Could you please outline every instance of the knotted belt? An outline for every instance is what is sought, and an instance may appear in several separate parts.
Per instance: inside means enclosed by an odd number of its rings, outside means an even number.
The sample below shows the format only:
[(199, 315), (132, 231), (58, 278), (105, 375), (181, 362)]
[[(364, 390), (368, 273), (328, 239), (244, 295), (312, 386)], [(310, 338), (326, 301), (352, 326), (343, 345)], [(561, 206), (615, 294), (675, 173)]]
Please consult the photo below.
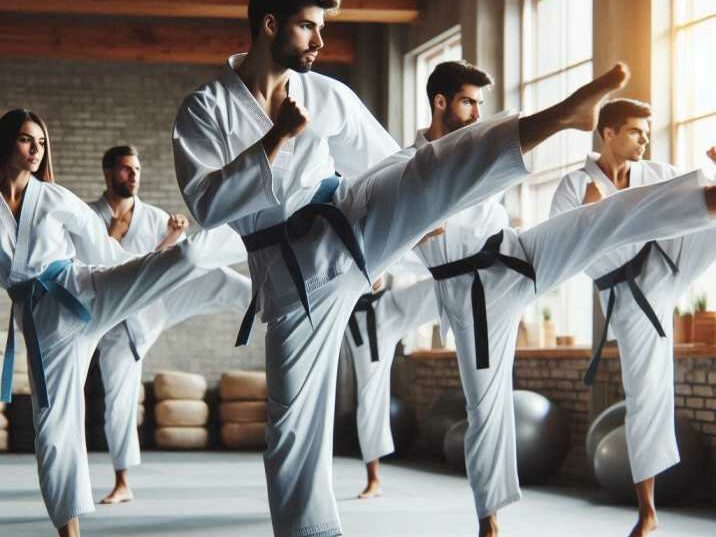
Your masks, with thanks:
[(489, 369), (489, 346), (487, 320), (486, 303), (484, 289), (480, 278), (479, 271), (491, 267), (499, 262), (508, 268), (536, 282), (535, 270), (530, 263), (520, 259), (502, 254), (499, 251), (504, 235), (502, 231), (488, 238), (482, 249), (476, 254), (466, 258), (428, 269), (435, 280), (443, 280), (467, 274), (473, 274), (474, 278), (471, 290), (471, 296), (477, 369)]
[(366, 312), (366, 323), (372, 363), (379, 361), (379, 353), (377, 339), (377, 328), (375, 311), (373, 305), (384, 295), (385, 290), (375, 293), (370, 293), (362, 295), (358, 300), (349, 320), (348, 325), (353, 339), (357, 347), (362, 346), (364, 342), (360, 330), (357, 320), (357, 313), (362, 312)]
[[(45, 377), (43, 361), (35, 324), (32, 312), (39, 301), (47, 293), (84, 322), (91, 320), (91, 314), (71, 293), (54, 281), (72, 264), (68, 259), (51, 263), (43, 273), (38, 276), (12, 286), (7, 291), (14, 305), (18, 303), (22, 304), (23, 316), (23, 330), (29, 358), (32, 364), (31, 370), (38, 399), (41, 408), (46, 408), (50, 406)], [(6, 402), (11, 402), (12, 396), (12, 386), (15, 352), (14, 308), (11, 308), (7, 342), (5, 350), (1, 384), (1, 401)]]
[[(242, 237), (246, 248), (249, 254), (278, 244), (281, 248), (281, 254), (309, 320), (312, 325), (311, 309), (305, 284), (305, 280), (296, 255), (291, 243), (307, 234), (310, 230), (316, 218), (321, 217), (328, 223), (347, 249), (355, 262), (370, 284), (365, 261), (363, 254), (350, 222), (339, 208), (332, 203), (333, 196), (340, 183), (337, 176), (322, 180), (311, 202), (294, 213), (284, 222)], [(247, 343), (256, 313), (258, 292), (255, 293), (242, 322), (235, 346), (241, 346)]]
[(606, 316), (604, 328), (597, 347), (585, 374), (584, 381), (585, 385), (593, 385), (608, 333), (608, 328), (615, 302), (615, 288), (619, 283), (626, 282), (636, 303), (648, 318), (660, 337), (665, 337), (665, 332), (656, 314), (636, 282), (636, 278), (641, 274), (652, 247), (659, 251), (674, 275), (679, 271), (677, 266), (655, 240), (646, 243), (636, 256), (620, 267), (595, 280), (595, 284), (600, 291), (610, 290), (608, 299)]

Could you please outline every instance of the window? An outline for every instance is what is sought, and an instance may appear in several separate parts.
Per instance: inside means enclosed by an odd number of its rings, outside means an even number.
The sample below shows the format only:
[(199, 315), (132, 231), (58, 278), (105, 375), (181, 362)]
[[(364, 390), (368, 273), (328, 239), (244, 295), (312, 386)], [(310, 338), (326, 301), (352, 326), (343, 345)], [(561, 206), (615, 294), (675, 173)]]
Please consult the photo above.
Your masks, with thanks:
[(447, 61), (453, 61), (462, 59), (462, 49), (460, 28), (456, 27), (435, 38), (425, 45), (407, 54), (404, 61), (405, 84), (404, 89), (404, 112), (403, 139), (404, 145), (413, 144), (417, 130), (428, 127), (431, 120), (431, 111), (425, 90), (428, 78), (438, 64)]
[[(521, 57), (519, 92), (520, 107), (526, 114), (551, 106), (593, 77), (592, 50), (593, 0), (522, 0), (520, 12), (522, 41), (519, 53)], [(561, 178), (567, 173), (582, 166), (586, 156), (592, 147), (592, 133), (568, 131), (556, 135), (526, 156), (532, 174), (524, 183), (508, 194), (506, 204), (516, 224), (528, 228), (548, 218), (552, 196)], [(525, 315), (525, 321), (534, 323), (541, 321), (543, 309), (549, 309), (556, 324), (558, 334), (574, 335), (578, 344), (590, 344), (592, 328), (592, 282), (584, 275), (580, 275), (539, 300)], [(510, 81), (506, 81), (506, 87), (510, 87)]]
[[(672, 125), (672, 154), (674, 162), (682, 169), (713, 168), (713, 163), (704, 155), (709, 146), (716, 145), (716, 72), (713, 67), (713, 56), (716, 49), (716, 3), (712, 0), (672, 0), (672, 33), (674, 82), (672, 100), (674, 113)], [(712, 267), (691, 286), (688, 295), (680, 301), (681, 310), (692, 310), (697, 299), (705, 294), (709, 311), (716, 308), (716, 265)]]
[(677, 165), (685, 169), (710, 166), (710, 162), (705, 155), (706, 149), (716, 143), (716, 73), (713, 62), (713, 55), (716, 50), (716, 3), (712, 0), (674, 0), (673, 12), (675, 17), (673, 29), (674, 39), (674, 112), (673, 134), (675, 158)]

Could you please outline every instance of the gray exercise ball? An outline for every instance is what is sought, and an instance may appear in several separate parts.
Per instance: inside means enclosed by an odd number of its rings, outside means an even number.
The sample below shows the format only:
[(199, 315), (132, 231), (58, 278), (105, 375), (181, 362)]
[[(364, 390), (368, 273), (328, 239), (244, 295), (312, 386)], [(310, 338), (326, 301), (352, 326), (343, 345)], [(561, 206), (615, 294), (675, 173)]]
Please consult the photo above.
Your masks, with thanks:
[(522, 390), (516, 390), (513, 395), (515, 411), (516, 443), (519, 479), (522, 484), (532, 484), (544, 482), (547, 478), (558, 471), (566, 457), (569, 446), (570, 433), (568, 419), (564, 412), (554, 403), (542, 395), (534, 392)]
[(446, 433), (443, 444), (443, 449), (445, 458), (449, 465), (455, 470), (464, 474), (466, 473), (466, 466), (464, 448), (464, 440), (468, 425), (467, 420), (463, 420), (454, 424)]
[(605, 436), (612, 431), (625, 423), (626, 409), (625, 401), (621, 401), (610, 406), (600, 413), (594, 420), (590, 426), (586, 437), (585, 448), (586, 456), (591, 466), (598, 445)]
[[(655, 493), (655, 500), (658, 505), (669, 505), (688, 498), (704, 479), (706, 456), (705, 445), (701, 433), (694, 429), (686, 419), (677, 418), (676, 423), (677, 442), (680, 454), (681, 462), (656, 476)], [(624, 426), (620, 426), (605, 436), (597, 447), (594, 458), (594, 472), (601, 486), (612, 499), (619, 502), (636, 503), (636, 498), (629, 460)]]
[(443, 457), (443, 443), (445, 435), (450, 428), (458, 422), (467, 419), (465, 398), (461, 390), (451, 390), (441, 395), (425, 414), (421, 429), (423, 439), (428, 452), (434, 456)]

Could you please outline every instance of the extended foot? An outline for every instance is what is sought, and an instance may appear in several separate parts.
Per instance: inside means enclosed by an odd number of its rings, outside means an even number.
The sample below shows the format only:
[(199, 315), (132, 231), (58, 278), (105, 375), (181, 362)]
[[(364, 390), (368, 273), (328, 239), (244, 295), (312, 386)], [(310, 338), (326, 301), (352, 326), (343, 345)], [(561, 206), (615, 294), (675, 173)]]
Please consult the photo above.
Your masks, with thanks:
[(572, 128), (587, 131), (591, 131), (595, 129), (598, 123), (599, 110), (611, 93), (625, 86), (630, 76), (630, 72), (627, 65), (621, 62), (616, 64), (613, 68), (577, 90), (558, 106), (563, 107), (564, 113), (563, 124), (565, 128)]
[(378, 497), (382, 495), (382, 491), (380, 485), (380, 481), (376, 480), (372, 480), (374, 481), (369, 481), (366, 487), (358, 496), (359, 499), (368, 499)]
[(641, 515), (637, 523), (629, 535), (629, 537), (644, 537), (656, 530), (658, 526), (657, 521), (655, 514), (651, 514), (647, 515)]
[(490, 516), (485, 518), (479, 519), (479, 537), (498, 537), (498, 528), (496, 518), (495, 516)]
[(99, 504), (115, 504), (129, 502), (134, 500), (133, 495), (128, 485), (120, 484), (115, 486), (111, 493), (101, 500)]

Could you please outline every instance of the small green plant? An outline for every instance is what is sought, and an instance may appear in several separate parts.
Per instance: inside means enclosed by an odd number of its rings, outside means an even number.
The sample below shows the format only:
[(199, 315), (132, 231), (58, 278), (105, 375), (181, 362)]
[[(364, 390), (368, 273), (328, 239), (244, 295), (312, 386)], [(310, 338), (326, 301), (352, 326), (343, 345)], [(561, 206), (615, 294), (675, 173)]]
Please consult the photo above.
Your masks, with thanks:
[(550, 321), (552, 317), (551, 310), (550, 308), (544, 308), (542, 311), (543, 320), (546, 321)]
[(702, 312), (707, 310), (707, 298), (705, 294), (703, 294), (698, 297), (697, 298), (694, 304), (694, 311), (697, 312)]

